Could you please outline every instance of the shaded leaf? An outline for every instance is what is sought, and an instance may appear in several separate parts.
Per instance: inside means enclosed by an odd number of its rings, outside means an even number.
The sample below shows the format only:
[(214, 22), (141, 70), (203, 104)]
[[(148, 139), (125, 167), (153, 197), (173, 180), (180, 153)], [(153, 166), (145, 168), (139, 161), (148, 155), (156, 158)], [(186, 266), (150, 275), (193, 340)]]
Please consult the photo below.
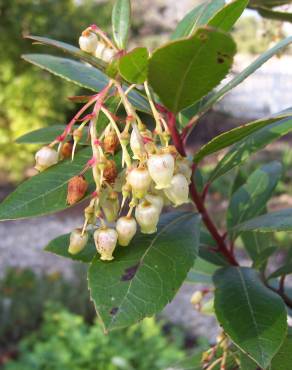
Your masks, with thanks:
[(257, 272), (249, 268), (233, 267), (228, 267), (215, 272), (214, 281), (216, 287), (215, 294), (215, 310), (218, 321), (231, 339), (240, 349), (246, 353), (262, 367), (267, 368), (275, 354), (278, 352), (286, 335), (287, 329), (287, 315), (284, 303), (280, 297), (265, 286), (259, 278)]
[(214, 170), (210, 173), (209, 181), (211, 182), (223, 175), (229, 171), (233, 168), (241, 164), (253, 154), (263, 148), (270, 143), (287, 134), (292, 130), (292, 116), (282, 119), (266, 126), (249, 135), (237, 143), (232, 146), (228, 152), (218, 164)]
[(199, 257), (197, 257), (194, 265), (189, 272), (187, 276), (186, 281), (188, 283), (201, 283), (211, 285), (213, 285), (212, 277), (215, 271), (218, 270), (219, 266), (211, 263)]
[(159, 224), (157, 233), (149, 235), (138, 233), (127, 248), (118, 248), (115, 254), (115, 261), (106, 263), (95, 257), (89, 269), (89, 284), (91, 295), (98, 313), (102, 320), (106, 330), (111, 330), (128, 326), (146, 317), (154, 314), (161, 310), (174, 296), (193, 264), (198, 250), (199, 239), (200, 217), (193, 213), (173, 213), (163, 215)]
[(116, 44), (119, 49), (124, 49), (126, 46), (130, 26), (131, 10), (131, 5), (130, 0), (116, 0), (112, 12), (112, 23), (113, 37)]
[(208, 25), (222, 30), (227, 32), (231, 30), (232, 27), (248, 5), (249, 0), (235, 0), (227, 4), (221, 9), (209, 20)]
[(292, 344), (292, 327), (288, 328), (288, 334), (282, 345), (280, 349), (276, 355), (273, 359), (271, 365), (271, 370), (287, 370), (291, 367), (292, 361), (292, 350), (291, 352)]
[(292, 208), (288, 208), (282, 210), (273, 212), (254, 218), (243, 223), (237, 226), (236, 229), (242, 231), (256, 231), (263, 232), (286, 231), (292, 231)]
[(268, 259), (278, 248), (271, 246), (271, 241), (272, 243), (271, 237), (267, 234), (256, 232), (242, 232), (240, 236), (243, 242), (244, 246), (253, 262), (254, 262), (253, 267), (257, 269), (263, 268), (266, 264)]
[[(97, 92), (103, 89), (108, 84), (109, 80), (107, 76), (102, 72), (95, 68), (73, 60), (44, 54), (27, 54), (22, 56), (23, 59), (41, 68), (46, 70), (55, 75), (63, 78), (68, 81), (76, 84), (84, 88)], [(147, 113), (151, 112), (148, 102), (144, 97), (137, 92), (132, 90), (129, 94), (129, 99), (136, 109)], [(127, 86), (123, 88), (127, 89)]]
[(70, 234), (66, 234), (58, 237), (51, 241), (45, 248), (46, 251), (53, 253), (59, 256), (65, 257), (73, 260), (87, 263), (91, 262), (96, 254), (96, 250), (93, 238), (92, 233), (89, 233), (89, 238), (88, 242), (86, 246), (80, 253), (73, 255), (68, 252), (69, 242), (70, 238)]
[(261, 214), (263, 210), (265, 210), (267, 201), (269, 200), (282, 174), (282, 167), (280, 163), (276, 161), (274, 161), (263, 166), (254, 171), (248, 178), (246, 183), (243, 185), (232, 195), (227, 212), (227, 225), (229, 230), (229, 234), (232, 239), (236, 237), (237, 233), (231, 230), (235, 226), (257, 215)]
[[(73, 162), (70, 160), (65, 160), (41, 173), (32, 177), (19, 185), (17, 189), (8, 196), (0, 205), (0, 220), (18, 219), (44, 215), (59, 211), (69, 207), (66, 201), (67, 189), (68, 181), (82, 170), (91, 156), (91, 148), (86, 148), (81, 150), (77, 153)], [(86, 174), (86, 178), (89, 183), (88, 195), (94, 188), (90, 172)]]
[(292, 13), (288, 12), (279, 11), (268, 9), (270, 8), (262, 7), (259, 7), (255, 8), (260, 15), (265, 18), (282, 21), (292, 22)]
[(198, 152), (194, 155), (194, 160), (197, 164), (204, 158), (209, 155), (217, 152), (243, 139), (253, 133), (266, 126), (283, 118), (291, 116), (292, 110), (285, 113), (280, 114), (274, 117), (270, 117), (251, 122), (235, 128), (221, 134), (215, 137), (206, 144), (200, 148)]
[(282, 266), (271, 274), (268, 278), (270, 279), (277, 278), (283, 275), (287, 275), (292, 274), (292, 262), (289, 263)]
[(104, 61), (95, 57), (90, 54), (83, 51), (79, 48), (61, 41), (56, 40), (45, 37), (30, 35), (29, 35), (24, 38), (26, 38), (35, 41), (41, 44), (54, 47), (63, 51), (71, 55), (76, 58), (80, 59), (100, 69), (104, 70), (106, 65)]
[(171, 42), (155, 50), (149, 61), (149, 82), (165, 106), (175, 113), (187, 107), (204, 96), (214, 88), (226, 75), (231, 67), (236, 49), (235, 44), (231, 37), (220, 31), (206, 28), (199, 28), (191, 38)]
[(193, 34), (198, 27), (207, 25), (208, 22), (217, 11), (225, 5), (225, 0), (208, 0), (203, 3), (197, 6), (188, 13), (185, 16), (177, 25), (176, 29), (175, 29), (170, 38), (173, 40), (189, 36)]
[(131, 83), (140, 84), (144, 82), (147, 78), (148, 62), (148, 53), (147, 49), (143, 47), (138, 47), (140, 48), (136, 48), (119, 59), (118, 64), (119, 71), (122, 77), (126, 80)]

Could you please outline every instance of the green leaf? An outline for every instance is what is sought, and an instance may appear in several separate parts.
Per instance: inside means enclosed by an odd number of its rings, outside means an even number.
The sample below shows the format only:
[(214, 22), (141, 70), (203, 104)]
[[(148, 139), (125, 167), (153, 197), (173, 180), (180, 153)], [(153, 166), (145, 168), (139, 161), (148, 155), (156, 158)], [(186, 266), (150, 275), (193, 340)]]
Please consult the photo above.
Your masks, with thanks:
[(90, 54), (83, 51), (78, 47), (59, 41), (45, 37), (36, 36), (30, 35), (29, 35), (24, 38), (30, 39), (37, 42), (38, 43), (54, 47), (68, 53), (74, 57), (82, 60), (100, 69), (104, 70), (106, 66), (105, 62), (95, 57)]
[(221, 31), (205, 28), (199, 28), (191, 38), (171, 42), (155, 50), (149, 61), (149, 71), (148, 78), (149, 82), (165, 106), (175, 113), (187, 107), (204, 96), (214, 88), (226, 75), (231, 67), (236, 49), (235, 44), (231, 37)]
[(277, 278), (281, 276), (286, 275), (292, 274), (292, 262), (291, 262), (282, 266), (271, 274), (268, 278), (269, 279)]
[[(109, 80), (107, 76), (102, 72), (95, 68), (73, 60), (44, 54), (27, 54), (22, 56), (23, 59), (37, 66), (50, 72), (51, 73), (68, 81), (76, 84), (84, 88), (97, 92), (103, 89), (108, 84)], [(137, 92), (132, 90), (129, 94), (129, 99), (136, 109), (147, 113), (151, 112), (148, 102), (142, 95)], [(123, 89), (127, 89), (126, 85)]]
[(126, 47), (128, 36), (130, 26), (131, 16), (131, 5), (130, 0), (116, 0), (115, 4), (112, 11), (112, 23), (113, 37), (116, 44), (119, 49), (123, 49)]
[[(25, 218), (44, 215), (56, 212), (65, 209), (69, 207), (66, 201), (68, 181), (82, 170), (91, 156), (91, 148), (86, 148), (81, 150), (77, 153), (73, 162), (70, 160), (65, 160), (41, 173), (32, 177), (24, 182), (0, 204), (0, 220), (7, 220)], [(86, 174), (86, 178), (90, 185), (88, 190), (88, 194), (94, 190), (92, 177), (90, 172)]]
[(217, 136), (200, 148), (198, 152), (194, 155), (194, 162), (198, 163), (207, 156), (211, 154), (215, 153), (243, 139), (253, 133), (266, 126), (283, 118), (291, 116), (292, 110), (278, 115), (273, 117), (273, 116), (255, 121), (243, 125), (223, 133)]
[(199, 257), (197, 257), (193, 267), (192, 267), (187, 276), (186, 281), (186, 282), (191, 283), (201, 283), (211, 285), (213, 285), (212, 277), (215, 271), (218, 270), (219, 266), (211, 263)]
[(286, 370), (290, 369), (292, 362), (292, 350), (291, 352), (292, 344), (292, 328), (288, 328), (288, 334), (282, 345), (280, 349), (276, 355), (273, 359), (271, 365), (271, 370)]
[(198, 27), (207, 25), (209, 21), (215, 13), (225, 5), (225, 0), (208, 0), (203, 3), (197, 6), (188, 13), (186, 15), (178, 24), (171, 36), (172, 40), (189, 36), (193, 34)]
[(242, 231), (255, 231), (264, 232), (287, 231), (292, 231), (292, 208), (289, 208), (273, 212), (254, 218), (243, 223), (237, 226), (236, 229)]
[(255, 232), (242, 232), (240, 236), (243, 242), (244, 246), (253, 262), (254, 262), (253, 267), (257, 269), (263, 268), (266, 264), (268, 259), (278, 248), (271, 246), (271, 237), (267, 234)]
[(208, 25), (222, 30), (227, 32), (231, 30), (232, 27), (248, 5), (249, 0), (235, 0), (225, 5), (225, 7), (221, 9), (212, 17), (208, 23)]
[(248, 268), (236, 267), (227, 267), (215, 272), (214, 281), (216, 287), (215, 294), (215, 310), (217, 318), (220, 324), (231, 339), (242, 351), (246, 353), (262, 367), (267, 368), (275, 354), (277, 353), (286, 335), (287, 329), (287, 315), (284, 303), (278, 295), (266, 287), (261, 281), (256, 271)]
[(150, 235), (138, 233), (127, 248), (118, 248), (115, 254), (115, 260), (111, 262), (102, 262), (99, 258), (95, 257), (89, 269), (89, 288), (97, 311), (102, 320), (106, 330), (111, 330), (128, 326), (146, 317), (154, 314), (161, 310), (173, 297), (183, 282), (196, 257), (199, 241), (200, 217), (193, 213), (172, 213), (163, 215), (159, 224), (157, 233)]
[(210, 98), (201, 105), (199, 111), (195, 114), (201, 114), (206, 111), (210, 108), (217, 102), (223, 98), (227, 93), (237, 86), (258, 69), (266, 62), (271, 58), (278, 53), (292, 42), (292, 36), (282, 40), (270, 49), (261, 55), (252, 63), (240, 73), (238, 74), (230, 81), (216, 92), (210, 96)]
[(218, 164), (214, 170), (211, 173), (208, 181), (211, 182), (223, 175), (229, 171), (233, 168), (241, 164), (253, 154), (263, 148), (270, 143), (289, 133), (292, 129), (292, 116), (282, 119), (266, 126), (249, 135), (237, 143), (233, 145), (229, 151)]
[(126, 80), (131, 83), (140, 84), (144, 82), (147, 78), (148, 66), (148, 50), (144, 47), (140, 47), (135, 49), (123, 56), (119, 59), (118, 64), (119, 71), (122, 77)]
[(241, 352), (239, 353), (240, 365), (240, 370), (257, 370), (258, 368), (257, 364), (246, 355), (245, 353)]
[(235, 226), (255, 216), (260, 214), (265, 210), (267, 201), (269, 200), (282, 174), (282, 166), (279, 162), (275, 161), (263, 166), (254, 171), (248, 178), (246, 183), (243, 185), (232, 195), (227, 212), (227, 224), (229, 231), (230, 238), (234, 239), (238, 234), (231, 229)]
[(46, 251), (50, 252), (59, 256), (65, 257), (73, 260), (82, 262), (87, 263), (91, 262), (97, 252), (95, 246), (92, 233), (89, 233), (89, 238), (88, 242), (86, 246), (80, 253), (73, 255), (68, 252), (69, 242), (70, 238), (70, 234), (66, 234), (58, 237), (51, 241), (45, 248)]
[(292, 22), (292, 13), (279, 11), (268, 9), (270, 8), (262, 7), (259, 7), (255, 8), (260, 15), (265, 18), (282, 21), (282, 22), (286, 21), (288, 22)]

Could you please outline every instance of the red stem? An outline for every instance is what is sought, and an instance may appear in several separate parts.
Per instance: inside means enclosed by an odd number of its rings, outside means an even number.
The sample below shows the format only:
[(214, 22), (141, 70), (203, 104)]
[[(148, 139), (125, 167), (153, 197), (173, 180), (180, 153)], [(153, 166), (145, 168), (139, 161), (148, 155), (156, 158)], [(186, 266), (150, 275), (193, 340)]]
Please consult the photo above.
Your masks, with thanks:
[[(211, 219), (205, 206), (202, 198), (198, 192), (195, 185), (193, 179), (190, 185), (190, 193), (193, 200), (200, 214), (205, 225), (214, 239), (217, 243), (218, 249), (226, 258), (232, 265), (238, 265), (238, 264), (232, 253), (228, 250), (224, 239), (219, 233), (216, 226)], [(183, 156), (186, 156), (186, 154), (181, 135), (180, 135), (176, 126), (176, 118), (174, 114), (168, 111), (167, 115), (168, 121), (168, 125), (172, 138), (174, 144), (179, 153)]]

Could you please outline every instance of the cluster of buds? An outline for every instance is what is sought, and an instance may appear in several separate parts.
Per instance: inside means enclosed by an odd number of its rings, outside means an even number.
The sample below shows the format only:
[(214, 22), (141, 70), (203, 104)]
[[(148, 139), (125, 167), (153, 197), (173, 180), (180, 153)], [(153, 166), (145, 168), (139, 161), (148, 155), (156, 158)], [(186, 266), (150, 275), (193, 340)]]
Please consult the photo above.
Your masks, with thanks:
[[(118, 81), (112, 79), (107, 86), (99, 93), (90, 97), (84, 107), (78, 112), (65, 129), (64, 133), (48, 146), (41, 149), (36, 156), (37, 166), (41, 171), (57, 163), (58, 158), (69, 158), (72, 151), (72, 161), (74, 157), (74, 152), (82, 136), (83, 131), (87, 124), (92, 151), (92, 157), (87, 163), (79, 175), (74, 176), (68, 183), (67, 204), (72, 205), (84, 198), (88, 190), (86, 171), (90, 170), (96, 187), (89, 204), (84, 211), (84, 223), (82, 228), (73, 230), (70, 237), (69, 253), (78, 253), (84, 249), (88, 241), (88, 228), (93, 229), (93, 237), (97, 251), (100, 255), (101, 260), (108, 261), (112, 260), (116, 246), (126, 247), (130, 244), (138, 229), (145, 234), (151, 234), (156, 232), (161, 213), (165, 205), (171, 205), (177, 207), (188, 202), (189, 196), (189, 185), (192, 173), (191, 165), (187, 158), (180, 155), (174, 146), (169, 144), (170, 136), (166, 120), (162, 113), (158, 111), (152, 99), (147, 82), (143, 83), (152, 110), (156, 125), (152, 131), (145, 126), (129, 101), (127, 95)], [(79, 40), (80, 47), (83, 51), (101, 57), (106, 61), (112, 58), (118, 51), (105, 34), (100, 31), (96, 26), (91, 26), (84, 31)], [(116, 118), (106, 107), (107, 98), (114, 94), (118, 96), (127, 115), (125, 119)], [(97, 122), (99, 115), (104, 115), (109, 122), (102, 133), (97, 134)], [(77, 128), (73, 126), (79, 121), (83, 122)], [(93, 105), (92, 113), (85, 112)], [(55, 144), (59, 144), (58, 150), (53, 149)], [(121, 157), (116, 153), (121, 151)]]

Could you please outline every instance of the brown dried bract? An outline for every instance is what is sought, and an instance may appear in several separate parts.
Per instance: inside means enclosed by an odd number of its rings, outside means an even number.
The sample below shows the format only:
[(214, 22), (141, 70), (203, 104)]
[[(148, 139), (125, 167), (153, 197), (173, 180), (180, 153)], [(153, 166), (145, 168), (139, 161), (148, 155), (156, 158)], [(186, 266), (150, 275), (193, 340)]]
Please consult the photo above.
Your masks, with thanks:
[(70, 206), (76, 203), (83, 198), (86, 192), (88, 187), (88, 183), (82, 175), (78, 176), (75, 176), (69, 180), (68, 185), (67, 202)]
[(114, 183), (116, 178), (118, 174), (117, 167), (116, 169), (116, 164), (114, 160), (107, 160), (105, 164), (105, 166), (103, 174), (105, 181), (106, 181), (110, 184)]
[(71, 142), (67, 142), (62, 146), (61, 153), (62, 157), (65, 158), (70, 158), (72, 154), (73, 144)]
[(119, 145), (119, 140), (117, 135), (114, 131), (110, 131), (105, 137), (103, 143), (103, 145), (105, 153), (108, 153), (113, 155), (116, 151)]

